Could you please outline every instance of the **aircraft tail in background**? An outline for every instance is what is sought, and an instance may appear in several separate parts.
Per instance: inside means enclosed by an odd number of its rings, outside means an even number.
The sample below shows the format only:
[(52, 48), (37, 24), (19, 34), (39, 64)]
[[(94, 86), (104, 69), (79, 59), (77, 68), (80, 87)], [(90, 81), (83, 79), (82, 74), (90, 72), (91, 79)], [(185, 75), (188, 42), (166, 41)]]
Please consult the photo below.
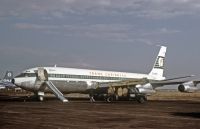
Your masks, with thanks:
[(3, 79), (4, 81), (11, 82), (13, 78), (13, 72), (11, 71), (6, 71), (6, 73)]
[(6, 73), (3, 79), (4, 80), (0, 80), (0, 89), (11, 88), (15, 88), (16, 87), (12, 82), (12, 80), (14, 76), (13, 77), (13, 72), (11, 71), (6, 71)]

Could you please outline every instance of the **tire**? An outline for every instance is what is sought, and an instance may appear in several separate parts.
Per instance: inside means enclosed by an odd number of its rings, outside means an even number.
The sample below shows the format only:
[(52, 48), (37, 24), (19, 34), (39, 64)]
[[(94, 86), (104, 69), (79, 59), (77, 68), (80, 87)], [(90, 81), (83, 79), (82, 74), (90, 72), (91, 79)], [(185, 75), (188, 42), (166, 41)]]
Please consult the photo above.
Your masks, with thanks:
[(113, 97), (109, 96), (111, 97), (109, 97), (105, 100), (110, 103), (111, 102), (113, 101)]
[(43, 96), (39, 96), (39, 101), (42, 101), (40, 102), (44, 101), (44, 97)]
[(136, 99), (137, 102), (142, 104), (143, 103), (147, 102), (147, 100), (146, 96), (137, 96)]

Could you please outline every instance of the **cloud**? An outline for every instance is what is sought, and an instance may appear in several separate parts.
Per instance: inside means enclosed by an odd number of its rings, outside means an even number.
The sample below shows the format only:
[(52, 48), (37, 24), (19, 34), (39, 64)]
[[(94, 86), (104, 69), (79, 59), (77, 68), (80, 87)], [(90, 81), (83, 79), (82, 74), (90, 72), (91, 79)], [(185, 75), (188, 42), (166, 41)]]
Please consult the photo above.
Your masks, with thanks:
[(17, 46), (1, 46), (0, 50), (0, 54), (3, 55), (7, 55), (9, 57), (25, 57), (25, 56), (27, 57), (28, 56), (41, 58), (49, 56), (47, 57), (56, 57), (57, 55), (57, 54), (51, 51), (50, 53), (48, 50), (40, 49), (34, 49), (29, 47)]
[(176, 30), (172, 29), (171, 30), (167, 28), (161, 28), (160, 31), (162, 34), (172, 34), (182, 32), (180, 30)]
[(68, 37), (82, 38), (86, 38), (98, 40), (111, 40), (117, 42), (128, 42), (133, 41), (132, 39), (137, 35), (136, 30), (133, 25), (127, 24), (80, 24), (76, 25), (72, 24), (56, 25), (39, 24), (23, 23), (17, 23), (13, 26), (17, 29), (21, 30), (27, 30), (38, 31), (40, 34), (41, 32), (43, 33), (55, 35), (60, 35)]
[[(80, 56), (79, 58), (77, 58), (71, 61), (59, 61), (59, 64), (56, 66), (61, 67), (59, 66), (65, 67), (78, 68), (93, 69), (98, 69), (98, 67), (89, 63), (87, 60), (83, 60)], [(55, 62), (50, 62), (49, 64), (53, 66), (54, 64), (55, 66)]]
[(142, 36), (143, 35), (144, 36), (151, 36), (166, 35), (170, 35), (182, 32), (179, 30), (171, 29), (163, 27), (164, 28), (160, 28), (149, 31), (147, 30), (143, 30)]
[(8, 65), (13, 67), (10, 68), (17, 68), (16, 70), (22, 69), (23, 70), (25, 68), (21, 68), (21, 65), (25, 65), (25, 67), (33, 67), (38, 65), (43, 66), (41, 65), (50, 66), (54, 66), (56, 63), (58, 67), (62, 66), (69, 67), (90, 68), (97, 68), (96, 66), (89, 63), (87, 59), (83, 56), (77, 55), (76, 54), (68, 55), (67, 56), (61, 51), (51, 51), (47, 48), (40, 48), (34, 49), (29, 47), (25, 47), (17, 45), (18, 46), (1, 46), (0, 49), (0, 55), (6, 55), (6, 57), (10, 57), (9, 58), (5, 58), (5, 56), (4, 56), (0, 57), (0, 60), (4, 60), (1, 65), (0, 71), (4, 71), (2, 67), (9, 67), (5, 65), (7, 64), (6, 63), (10, 64)]
[(17, 29), (32, 29), (39, 30), (43, 29), (41, 30), (50, 29), (58, 29), (58, 26), (54, 25), (41, 25), (37, 24), (23, 23), (16, 23), (15, 26)]
[(140, 17), (155, 18), (169, 18), (177, 16), (186, 15), (194, 15), (199, 14), (200, 10), (200, 0), (122, 0), (67, 0), (30, 0), (1, 0), (0, 5), (0, 16), (22, 16), (45, 15), (50, 15), (57, 18), (62, 18), (68, 14), (89, 15), (128, 15)]
[(79, 25), (73, 24), (58, 24), (60, 25), (40, 24), (20, 23), (16, 23), (15, 26), (16, 29), (31, 30), (32, 30), (36, 31), (40, 33), (44, 33), (52, 35), (58, 35), (67, 37), (80, 38), (88, 39), (103, 40), (110, 41), (118, 43), (143, 43), (149, 45), (154, 45), (154, 41), (150, 40), (152, 38), (147, 38), (150, 37), (158, 37), (162, 35), (173, 35), (177, 33), (180, 33), (181, 31), (164, 27), (160, 28), (150, 29), (151, 30), (139, 28), (131, 24), (103, 24), (77, 24)]
[(77, 35), (83, 37), (97, 38), (104, 39), (123, 39), (127, 38), (128, 34), (130, 34), (133, 29), (133, 27), (132, 25), (124, 24), (92, 24), (88, 25), (66, 25), (64, 26), (65, 30), (67, 30), (72, 33), (68, 33), (65, 35), (69, 36), (72, 35)]

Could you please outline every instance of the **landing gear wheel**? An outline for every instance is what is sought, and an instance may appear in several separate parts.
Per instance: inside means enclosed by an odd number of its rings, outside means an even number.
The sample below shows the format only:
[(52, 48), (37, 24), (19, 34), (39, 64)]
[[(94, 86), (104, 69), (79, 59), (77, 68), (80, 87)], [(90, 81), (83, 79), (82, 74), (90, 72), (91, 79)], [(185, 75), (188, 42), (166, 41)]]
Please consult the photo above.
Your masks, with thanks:
[(106, 101), (110, 103), (111, 102), (115, 99), (111, 96), (110, 96), (108, 97), (107, 97)]
[(143, 103), (147, 102), (147, 97), (145, 96), (137, 96), (136, 99), (137, 102), (142, 104)]
[(42, 101), (40, 102), (44, 101), (44, 97), (43, 96), (39, 96), (39, 101)]

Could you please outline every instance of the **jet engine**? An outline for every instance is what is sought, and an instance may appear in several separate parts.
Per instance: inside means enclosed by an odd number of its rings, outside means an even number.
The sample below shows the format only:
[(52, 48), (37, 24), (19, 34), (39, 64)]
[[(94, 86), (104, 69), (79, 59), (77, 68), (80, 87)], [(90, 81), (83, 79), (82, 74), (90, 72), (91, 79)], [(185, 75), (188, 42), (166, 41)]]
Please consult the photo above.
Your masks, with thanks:
[(150, 94), (155, 93), (155, 91), (150, 83), (148, 83), (144, 85), (136, 85), (136, 92), (140, 93), (141, 94)]
[(143, 88), (136, 88), (137, 92), (143, 94), (150, 94), (155, 93), (155, 90), (151, 89)]
[(199, 89), (194, 85), (193, 81), (189, 81), (191, 82), (187, 82), (182, 84), (178, 86), (178, 90), (181, 92), (191, 93), (196, 91)]

